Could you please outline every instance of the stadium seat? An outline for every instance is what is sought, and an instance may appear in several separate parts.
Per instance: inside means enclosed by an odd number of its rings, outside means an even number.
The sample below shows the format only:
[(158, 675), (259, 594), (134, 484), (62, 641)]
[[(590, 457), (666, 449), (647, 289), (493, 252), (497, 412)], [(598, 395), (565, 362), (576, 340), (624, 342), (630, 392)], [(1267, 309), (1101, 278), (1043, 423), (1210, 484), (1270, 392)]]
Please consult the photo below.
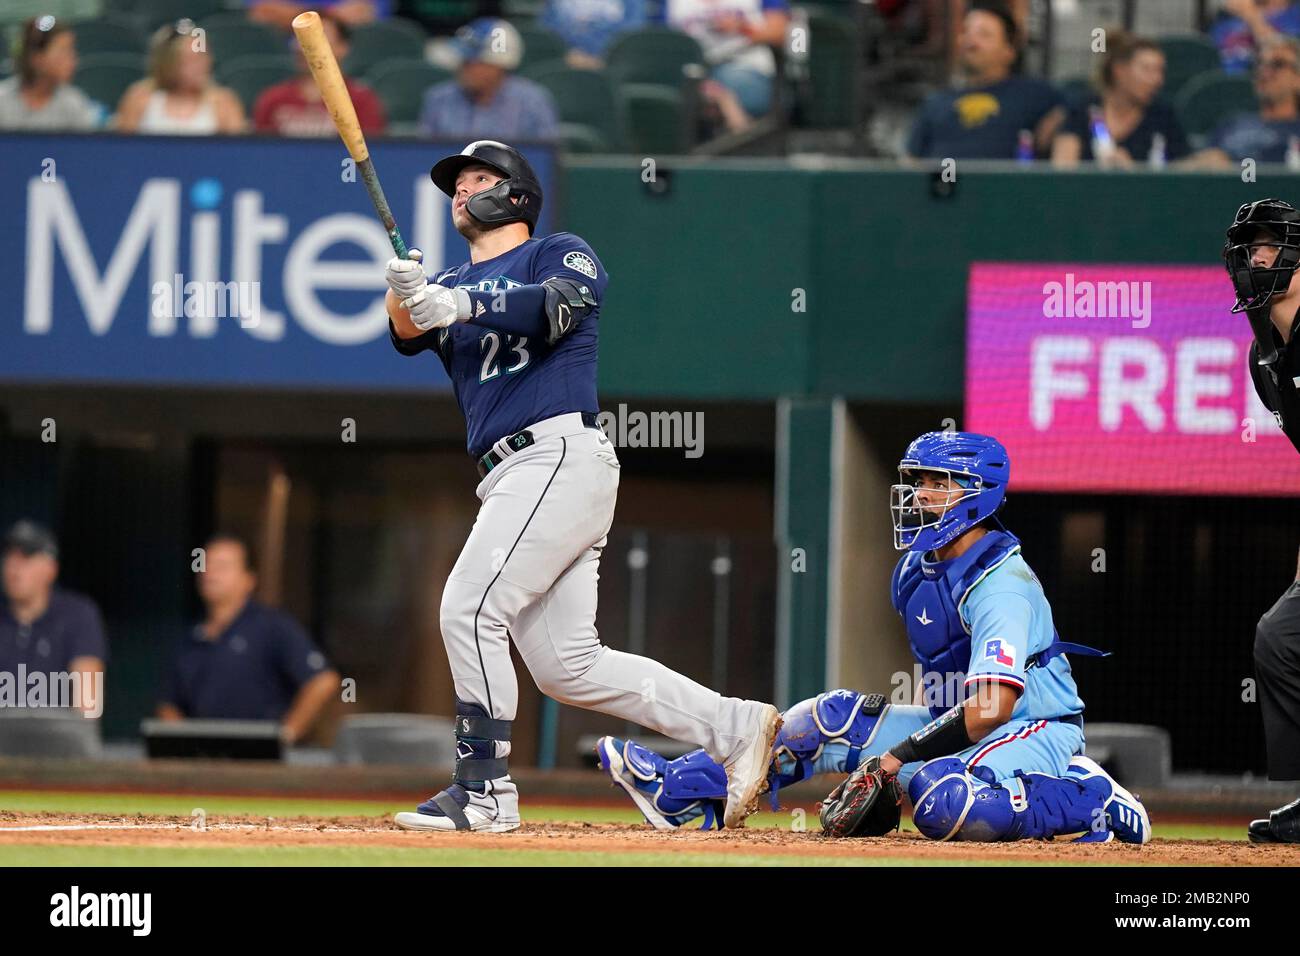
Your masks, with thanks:
[(675, 30), (664, 28), (650, 28), (622, 33), (609, 46), (606, 56), (607, 71), (620, 83), (661, 84), (679, 88), (687, 77), (687, 69), (693, 65), (703, 66), (705, 59), (699, 44), (694, 38)]
[(1089, 722), (1087, 726), (1088, 754), (1096, 759), (1125, 786), (1146, 788), (1167, 786), (1172, 773), (1172, 757), (1171, 736), (1168, 730), (1154, 726), (1118, 723)]
[(603, 154), (611, 151), (607, 142), (599, 130), (585, 124), (567, 123), (560, 123), (560, 141), (563, 148), (567, 153), (584, 154)]
[(1172, 99), (1177, 96), (1191, 79), (1201, 73), (1221, 69), (1221, 57), (1213, 43), (1207, 38), (1199, 34), (1161, 36), (1158, 42), (1165, 55), (1166, 61), (1164, 94)]
[(621, 112), (616, 94), (608, 76), (602, 71), (571, 69), (560, 62), (532, 71), (532, 78), (550, 91), (555, 100), (562, 121), (591, 127), (600, 133), (609, 149), (621, 152), (623, 146)]
[(450, 78), (452, 74), (421, 59), (389, 61), (374, 67), (365, 77), (365, 81), (383, 101), (390, 123), (413, 123), (417, 121), (425, 93), (431, 87)]
[(545, 5), (543, 0), (502, 0), (502, 14), (518, 27), (523, 22), (537, 19), (542, 14)]
[(222, 27), (247, 25), (254, 22), (250, 20), (246, 9), (224, 9), (204, 16), (198, 24), (208, 30), (214, 30)]
[(137, 53), (98, 53), (81, 57), (76, 75), (73, 82), (92, 100), (102, 104), (109, 114), (114, 113), (122, 95), (130, 85), (146, 74), (144, 57)]
[(523, 44), (523, 54), (521, 67), (529, 67), (544, 63), (563, 61), (567, 48), (563, 39), (548, 29), (526, 23), (514, 23), (520, 34)]
[(102, 15), (106, 7), (116, 5), (105, 0), (7, 0), (0, 4), (0, 39), (4, 40), (4, 50), (0, 52), (0, 60), (8, 55), (11, 41), (16, 41), (20, 32), (20, 26), (32, 17), (48, 14), (70, 22), (91, 20)]
[(344, 717), (339, 724), (334, 743), (334, 754), (339, 763), (347, 765), (409, 765), (440, 768), (450, 768), (456, 763), (453, 724), (450, 718), (413, 714), (389, 713), (372, 713)]
[(132, 0), (131, 7), (132, 11), (145, 28), (147, 33), (166, 23), (173, 23), (182, 19), (189, 19), (198, 22), (222, 10), (227, 5), (221, 0)]
[(291, 51), (290, 40), (266, 26), (249, 22), (239, 23), (221, 20), (214, 26), (205, 21), (200, 25), (206, 32), (206, 45), (215, 63), (228, 62), (245, 55), (281, 55)]
[(132, 19), (119, 15), (107, 14), (101, 17), (73, 24), (77, 53), (82, 56), (104, 53), (125, 53), (143, 55), (146, 49), (147, 37)]
[(350, 42), (350, 51), (343, 64), (344, 72), (351, 76), (365, 76), (375, 65), (392, 60), (423, 59), (427, 37), (418, 25), (405, 20), (396, 18), (377, 22), (358, 27), (353, 33)]
[(633, 153), (645, 155), (682, 154), (689, 150), (690, 134), (685, 93), (661, 84), (626, 83), (619, 86), (618, 91), (625, 119), (628, 147)]
[(858, 120), (858, 35), (853, 23), (838, 17), (814, 14), (809, 16), (809, 56), (810, 98), (803, 106), (804, 125), (821, 129), (854, 127)]
[(7, 707), (0, 709), (0, 756), (9, 757), (79, 759), (92, 759), (100, 756), (101, 746), (99, 721), (87, 720), (79, 711), (56, 708), (23, 708)]
[(251, 112), (260, 93), (267, 88), (295, 76), (297, 72), (293, 58), (287, 54), (250, 54), (217, 64), (215, 72), (217, 82), (229, 87), (238, 95), (246, 110)]
[(1217, 69), (1200, 74), (1188, 82), (1174, 101), (1175, 109), (1187, 135), (1194, 141), (1201, 140), (1221, 122), (1238, 113), (1257, 110), (1257, 101), (1251, 79), (1245, 76), (1226, 75)]

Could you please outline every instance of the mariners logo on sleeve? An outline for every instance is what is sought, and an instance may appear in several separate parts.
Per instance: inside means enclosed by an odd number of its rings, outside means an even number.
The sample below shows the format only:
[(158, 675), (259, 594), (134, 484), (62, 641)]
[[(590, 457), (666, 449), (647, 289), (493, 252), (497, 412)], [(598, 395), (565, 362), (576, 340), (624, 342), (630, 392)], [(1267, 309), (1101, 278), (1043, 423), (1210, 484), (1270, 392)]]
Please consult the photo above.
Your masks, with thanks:
[(1016, 653), (1014, 645), (1006, 642), (999, 638), (995, 638), (987, 641), (985, 645), (984, 660), (991, 661), (1008, 668), (1014, 668), (1016, 663)]
[(597, 278), (597, 271), (594, 261), (584, 253), (575, 250), (568, 253), (562, 261), (565, 266), (593, 279)]

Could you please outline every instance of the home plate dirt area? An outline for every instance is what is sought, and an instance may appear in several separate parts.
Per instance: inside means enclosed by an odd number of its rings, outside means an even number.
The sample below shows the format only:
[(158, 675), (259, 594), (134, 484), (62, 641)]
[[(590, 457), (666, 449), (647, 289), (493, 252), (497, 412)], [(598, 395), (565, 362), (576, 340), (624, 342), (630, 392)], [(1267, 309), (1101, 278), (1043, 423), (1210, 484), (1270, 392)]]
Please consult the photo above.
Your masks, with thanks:
[(873, 839), (828, 839), (815, 832), (798, 832), (772, 827), (725, 831), (655, 831), (643, 826), (618, 823), (556, 822), (525, 823), (519, 830), (502, 834), (429, 833), (401, 831), (385, 817), (346, 816), (273, 818), (215, 814), (201, 820), (178, 816), (146, 815), (95, 817), (82, 814), (0, 812), (0, 856), (7, 849), (59, 846), (172, 848), (179, 851), (223, 847), (254, 847), (263, 852), (279, 847), (328, 849), (354, 847), (412, 851), (471, 850), (490, 855), (497, 851), (538, 851), (572, 853), (575, 865), (591, 855), (606, 856), (605, 863), (617, 863), (618, 855), (663, 855), (663, 865), (671, 865), (674, 854), (770, 856), (805, 863), (825, 859), (828, 863), (879, 860), (882, 864), (917, 863), (1113, 865), (1300, 865), (1300, 847), (1258, 846), (1227, 840), (1156, 839), (1142, 848), (1120, 844), (1074, 845), (1067, 841), (990, 844), (933, 843), (910, 831)]

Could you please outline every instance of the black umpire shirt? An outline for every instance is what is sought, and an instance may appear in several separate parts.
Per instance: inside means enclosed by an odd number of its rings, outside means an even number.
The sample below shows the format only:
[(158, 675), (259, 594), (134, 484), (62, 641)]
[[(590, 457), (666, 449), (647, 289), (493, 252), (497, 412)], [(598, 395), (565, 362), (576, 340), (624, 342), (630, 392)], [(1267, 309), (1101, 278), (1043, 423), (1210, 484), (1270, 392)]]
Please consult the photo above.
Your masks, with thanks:
[(1262, 366), (1258, 363), (1259, 345), (1257, 341), (1252, 343), (1249, 354), (1249, 369), (1257, 394), (1266, 408), (1273, 412), (1284, 432), (1299, 452), (1300, 450), (1300, 311), (1293, 325), (1289, 346), (1284, 344), (1275, 328), (1270, 329), (1280, 358), (1271, 366)]

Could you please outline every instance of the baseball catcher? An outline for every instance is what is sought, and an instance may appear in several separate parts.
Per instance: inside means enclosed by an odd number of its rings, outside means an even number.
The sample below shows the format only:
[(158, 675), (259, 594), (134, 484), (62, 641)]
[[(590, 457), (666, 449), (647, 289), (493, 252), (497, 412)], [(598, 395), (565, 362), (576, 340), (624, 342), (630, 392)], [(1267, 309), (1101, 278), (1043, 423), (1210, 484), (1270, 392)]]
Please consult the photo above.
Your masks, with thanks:
[[(831, 837), (884, 835), (898, 825), (903, 790), (911, 801), (915, 826), (935, 840), (1004, 841), (1081, 833), (1081, 841), (1146, 843), (1152, 835), (1148, 816), (1141, 802), (1084, 755), (1083, 709), (1066, 652), (1099, 657), (1102, 652), (1059, 639), (1042, 587), (1022, 556), (1020, 543), (999, 520), (1011, 471), (1006, 449), (994, 438), (972, 433), (931, 432), (912, 441), (899, 465), (900, 482), (890, 489), (895, 546), (905, 552), (892, 577), (892, 603), (906, 623), (911, 648), (925, 675), (916, 705), (889, 705), (882, 696), (837, 688), (796, 704), (784, 714), (767, 780), (773, 791), (821, 773), (850, 774), (821, 805), (822, 830)], [(705, 828), (715, 821), (726, 783), (720, 767), (699, 750), (671, 761), (631, 741), (604, 736), (597, 744), (599, 763), (654, 827), (668, 829), (702, 817)]]

